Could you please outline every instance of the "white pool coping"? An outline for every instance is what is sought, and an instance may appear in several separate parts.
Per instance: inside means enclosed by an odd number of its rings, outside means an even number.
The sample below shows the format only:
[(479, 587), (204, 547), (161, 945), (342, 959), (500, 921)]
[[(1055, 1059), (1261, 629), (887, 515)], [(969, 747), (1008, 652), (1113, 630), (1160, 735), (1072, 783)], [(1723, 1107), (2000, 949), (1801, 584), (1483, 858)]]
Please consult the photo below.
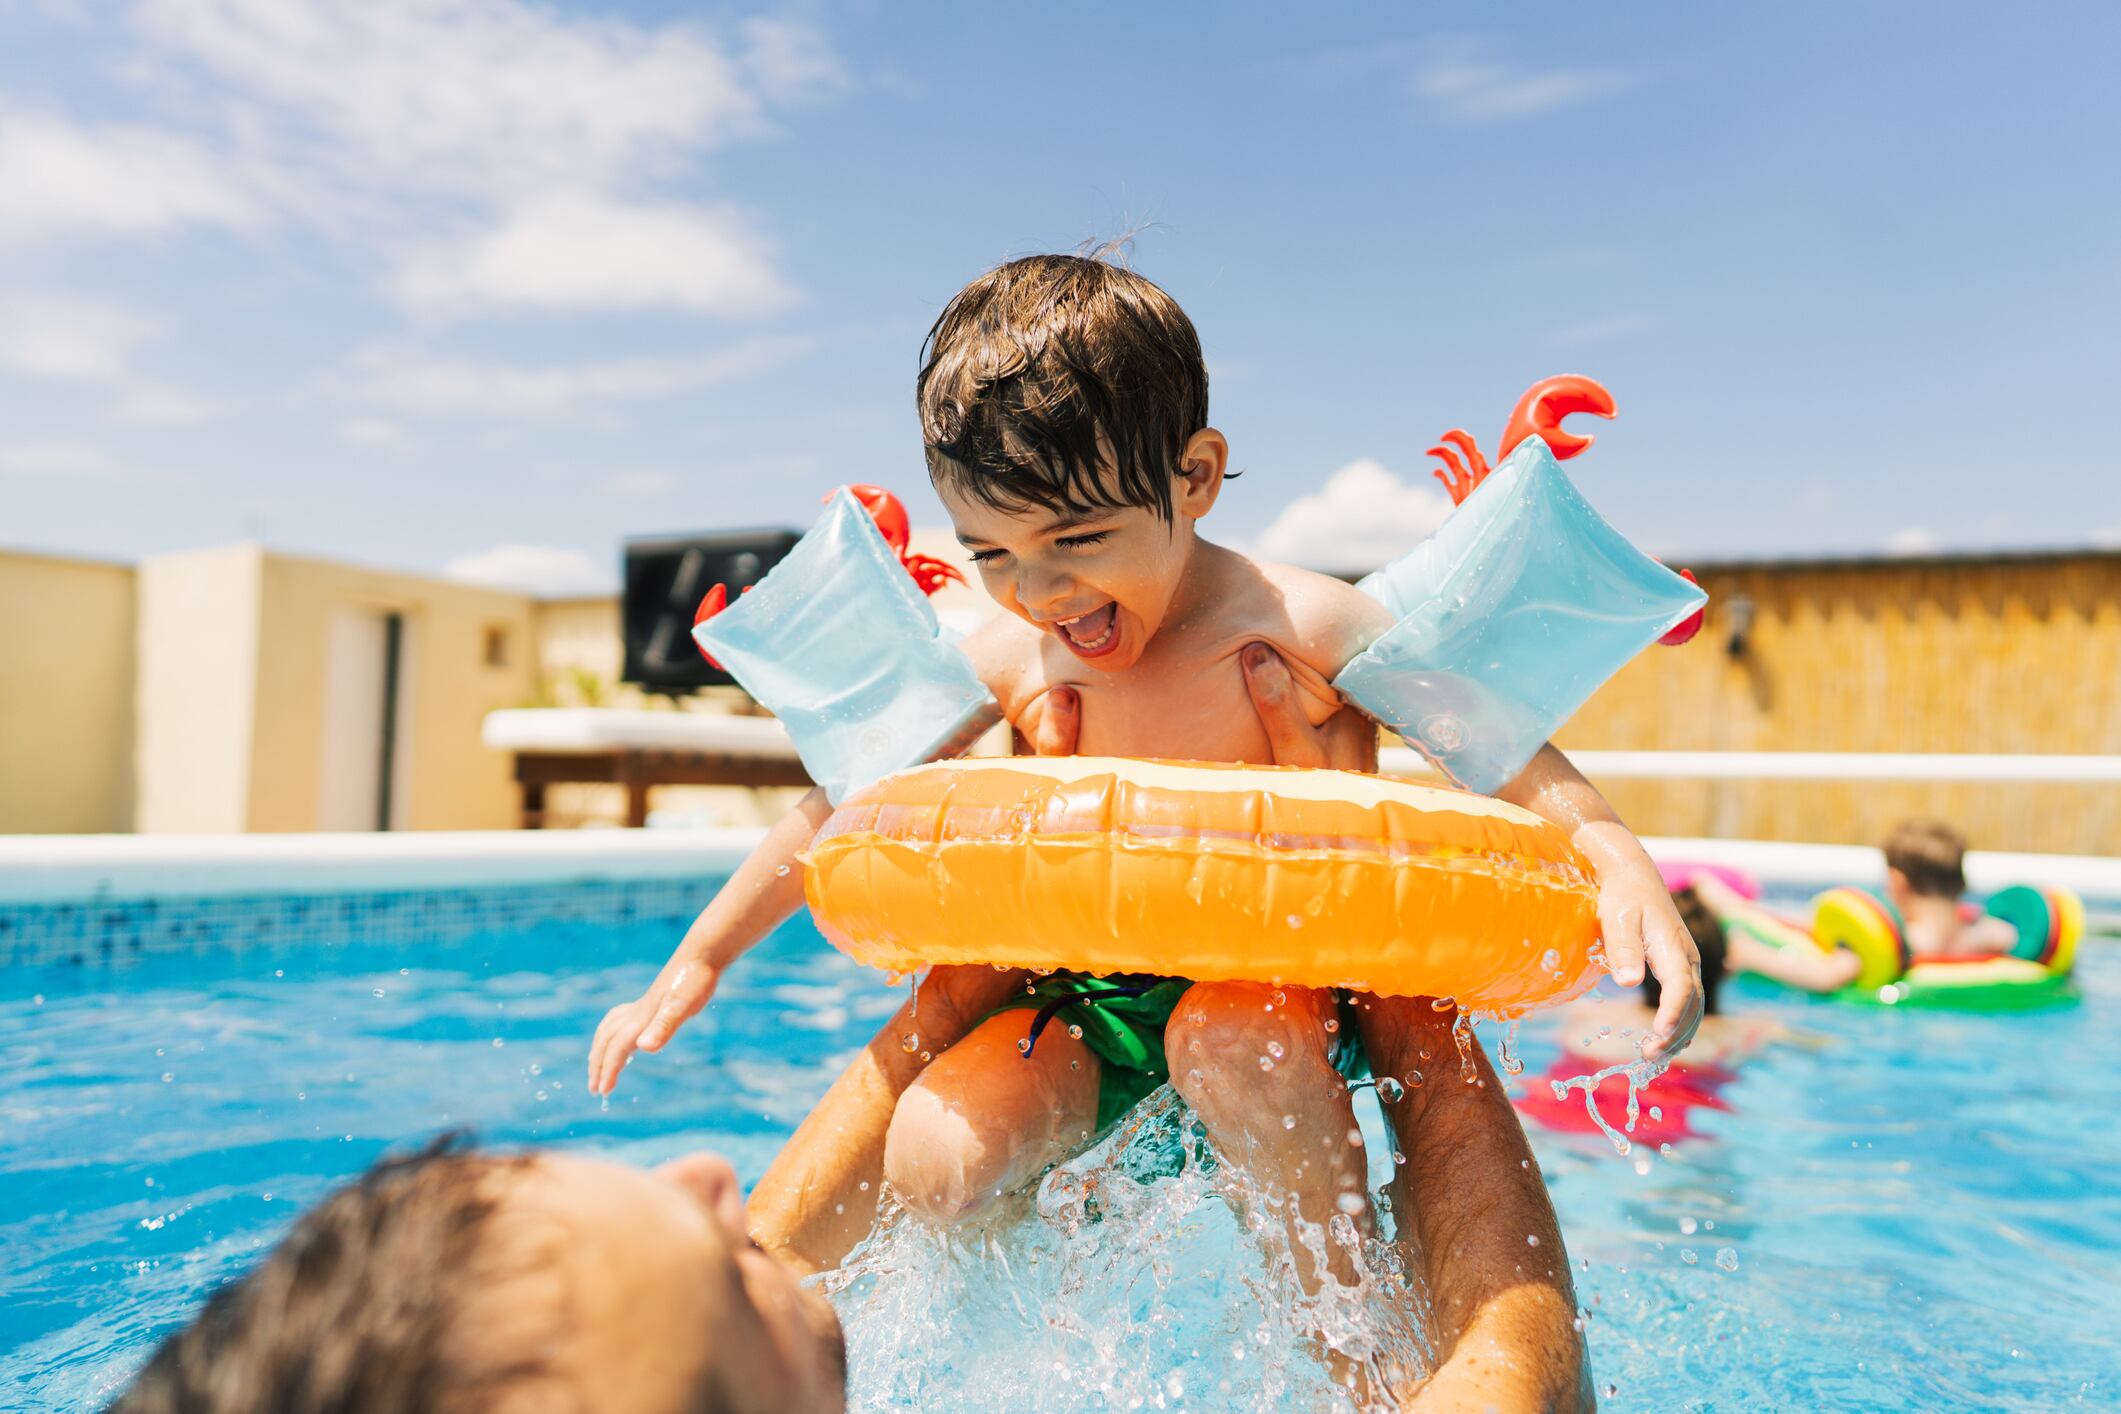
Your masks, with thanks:
[[(365, 893), (420, 888), (470, 888), (596, 880), (711, 877), (731, 872), (763, 836), (760, 829), (599, 830), (201, 836), (0, 836), (0, 904), (202, 896)], [(1882, 878), (1883, 857), (1871, 847), (1778, 842), (1651, 837), (1644, 842), (1658, 859), (1724, 864), (1747, 871), (1766, 885), (1795, 887)], [(1967, 856), (1968, 883), (1981, 893), (2013, 883), (2066, 887), (2109, 908), (2121, 901), (2121, 859), (1976, 851)]]

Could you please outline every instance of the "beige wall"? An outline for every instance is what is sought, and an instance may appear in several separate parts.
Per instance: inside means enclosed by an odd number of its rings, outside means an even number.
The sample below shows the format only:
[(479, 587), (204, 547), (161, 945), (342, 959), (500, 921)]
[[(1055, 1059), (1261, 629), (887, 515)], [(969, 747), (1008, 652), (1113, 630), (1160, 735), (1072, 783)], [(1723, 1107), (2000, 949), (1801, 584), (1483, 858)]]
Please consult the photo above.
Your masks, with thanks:
[(259, 642), (257, 634), (263, 553), (255, 544), (151, 557), (140, 565), (137, 576), (137, 710), (135, 744), (139, 789), (136, 828), (145, 833), (239, 832), (247, 828)]
[(133, 816), (134, 570), (123, 565), (0, 551), (0, 833), (90, 833), (128, 830)]
[[(487, 712), (516, 704), (529, 694), (535, 674), (531, 599), (521, 595), (313, 560), (269, 554), (263, 558), (258, 639), (257, 718), (253, 735), (247, 828), (258, 831), (298, 831), (318, 828), (327, 717), (328, 646), (333, 615), (345, 610), (403, 614), (406, 637), (400, 686), (404, 799), (398, 817), (401, 827), (415, 829), (507, 828), (517, 822), (519, 810), (506, 753), (487, 750), (479, 739)], [(490, 666), (485, 659), (488, 632), (502, 634), (505, 661)]]

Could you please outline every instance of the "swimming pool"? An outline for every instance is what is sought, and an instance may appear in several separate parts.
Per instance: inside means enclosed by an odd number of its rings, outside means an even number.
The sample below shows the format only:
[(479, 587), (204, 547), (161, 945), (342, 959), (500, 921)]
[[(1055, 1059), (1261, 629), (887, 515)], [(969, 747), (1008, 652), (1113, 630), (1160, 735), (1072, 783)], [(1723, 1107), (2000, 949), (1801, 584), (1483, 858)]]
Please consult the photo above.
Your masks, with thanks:
[[(637, 993), (714, 881), (696, 877), (624, 885), (220, 901), (188, 918), (178, 904), (84, 904), (35, 939), (0, 934), (0, 1406), (38, 1411), (93, 1407), (217, 1283), (240, 1271), (302, 1206), (394, 1144), (462, 1124), (493, 1141), (568, 1144), (643, 1163), (703, 1145), (721, 1150), (752, 1180), (844, 1059), (900, 1000), (793, 921), (736, 972), (713, 1007), (666, 1056), (637, 1063), (607, 1107), (582, 1090), (583, 1047), (604, 1007)], [(2081, 1007), (2027, 1018), (1878, 1012), (1741, 992), (1733, 1002), (1783, 1017), (1821, 1040), (1757, 1062), (1671, 1157), (1535, 1130), (1589, 1316), (1597, 1381), (1613, 1408), (2110, 1408), (2121, 1388), (2121, 1128), (2110, 1121), (2121, 1068), (2121, 947), (2100, 939), (2084, 949)], [(1147, 1212), (1086, 1223), (1080, 1200), (1054, 1186), (1040, 1217), (993, 1241), (939, 1240), (903, 1227), (879, 1241), (837, 1299), (848, 1319), (859, 1408), (1243, 1408), (1317, 1404), (1329, 1392), (1313, 1363), (1285, 1348), (1273, 1278), (1204, 1184), (1106, 1185)], [(1553, 1022), (1526, 1025), (1527, 1081), (1555, 1055)], [(1151, 1124), (1130, 1152), (1080, 1161), (1124, 1171), (1172, 1135)], [(1388, 1163), (1372, 1101), (1364, 1103), (1374, 1165)]]

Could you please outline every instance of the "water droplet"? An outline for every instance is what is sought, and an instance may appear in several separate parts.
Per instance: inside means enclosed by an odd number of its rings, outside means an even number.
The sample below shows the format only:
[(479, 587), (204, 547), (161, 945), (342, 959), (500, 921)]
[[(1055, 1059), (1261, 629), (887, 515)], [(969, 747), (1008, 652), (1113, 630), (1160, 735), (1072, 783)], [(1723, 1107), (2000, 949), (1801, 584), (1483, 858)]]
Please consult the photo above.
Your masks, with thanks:
[(399, 970), (399, 976), (409, 976), (409, 968), (405, 967), (401, 967)]
[(492, 1048), (500, 1048), (506, 1044), (502, 1038), (497, 1037), (492, 1040)]
[(1261, 1055), (1259, 1058), (1259, 1067), (1263, 1072), (1272, 1071), (1274, 1068), (1274, 1061), (1269, 1055)]
[[(919, 1053), (919, 1060), (924, 1064), (932, 1061), (932, 1051), (924, 1050)], [(1071, 1065), (1077, 1065), (1077, 1062), (1071, 1062)]]
[(1543, 971), (1556, 972), (1561, 966), (1561, 955), (1557, 949), (1549, 948), (1541, 955), (1540, 964)]
[(1724, 1247), (1717, 1250), (1714, 1260), (1717, 1267), (1725, 1272), (1735, 1272), (1739, 1266), (1738, 1256), (1734, 1248)]
[(1681, 1260), (1685, 1263), (1691, 1265), (1698, 1263), (1698, 1253), (1692, 1248), (1682, 1248), (1680, 1252)]
[(548, 1100), (548, 1093), (545, 1089), (540, 1089), (535, 1092), (535, 1099), (540, 1102)]
[(1376, 1079), (1375, 1088), (1379, 1100), (1385, 1104), (1395, 1104), (1404, 1097), (1404, 1087), (1401, 1081), (1391, 1076), (1383, 1076)]
[(1661, 1107), (1652, 1105), (1648, 1111), (1650, 1118), (1654, 1121), (1661, 1121), (1663, 1118), (1663, 1113)]
[(865, 1192), (869, 1190), (871, 1185), (869, 1181), (864, 1180), (859, 1183), (859, 1190)]
[(1031, 1054), (1033, 1047), (1032, 1040), (1028, 1036), (1017, 1041), (1017, 1048), (1021, 1054), (1027, 1056)]
[(1282, 1118), (1282, 1125), (1285, 1130), (1293, 1130), (1296, 1125), (1296, 1117), (1292, 1114), (1285, 1114)]
[(1267, 1044), (1267, 1052), (1278, 1061), (1285, 1056), (1285, 1049), (1279, 1041), (1269, 1040)]
[(543, 1071), (542, 1065), (538, 1063), (532, 1063), (528, 1069), (528, 1073), (533, 1076), (542, 1075)]
[(1323, 1024), (1323, 1029), (1329, 1034), (1337, 1033), (1340, 1028), (1340, 1024), (1337, 1018), (1332, 1018), (1328, 1017)]
[(163, 1072), (160, 1076), (162, 1083), (172, 1083), (175, 1075), (171, 1072)]
[(1617, 1398), (1618, 1388), (1616, 1383), (1608, 1383), (1605, 1387), (1604, 1392), (1604, 1396), (1608, 1399)]
[(1395, 1166), (1404, 1166), (1407, 1161), (1406, 1155), (1402, 1151), (1394, 1150), (1392, 1153), (1392, 1160)]
[(1352, 1147), (1361, 1148), (1364, 1144), (1363, 1134), (1359, 1128), (1351, 1128), (1347, 1133), (1347, 1142)]
[(1349, 1191), (1340, 1194), (1336, 1200), (1336, 1206), (1340, 1212), (1352, 1216), (1359, 1215), (1364, 1209), (1366, 1203), (1360, 1194)]
[(379, 999), (385, 996), (385, 989), (381, 988), (374, 988), (372, 991), (372, 996)]
[(1679, 1225), (1679, 1229), (1682, 1234), (1691, 1236), (1697, 1232), (1699, 1226), (1696, 1220), (1690, 1216), (1681, 1218)]
[(157, 1047), (154, 1052), (155, 1056), (160, 1057), (165, 1056), (165, 1048)]
[(1078, 1024), (1070, 1024), (1068, 1028), (1068, 1033), (1073, 1039), (1080, 1040), (1084, 1034), (1083, 1028)]
[[(918, 1033), (913, 1031), (909, 1031), (901, 1037), (901, 1044), (902, 1050), (909, 1054), (917, 1052), (921, 1047), (921, 1039)], [(1027, 1054), (1030, 1049), (1030, 1044), (1027, 1037), (1020, 1045), (1020, 1050)]]
[(777, 867), (776, 872), (776, 877), (786, 877), (791, 873), (791, 869), (789, 865), (783, 864)]
[(1528, 1246), (1537, 1247), (1540, 1245), (1540, 1238), (1535, 1234), (1528, 1234), (1526, 1239)]

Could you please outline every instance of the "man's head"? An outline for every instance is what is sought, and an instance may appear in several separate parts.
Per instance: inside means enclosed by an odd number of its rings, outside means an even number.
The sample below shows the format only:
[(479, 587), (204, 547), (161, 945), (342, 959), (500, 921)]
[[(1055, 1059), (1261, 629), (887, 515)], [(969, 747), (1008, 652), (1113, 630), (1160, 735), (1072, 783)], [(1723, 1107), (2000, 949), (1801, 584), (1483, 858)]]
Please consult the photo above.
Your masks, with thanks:
[(561, 1154), (491, 1155), (439, 1145), (409, 1158), (385, 1161), (305, 1214), (278, 1247), (244, 1278), (219, 1292), (189, 1327), (169, 1338), (113, 1408), (113, 1414), (226, 1414), (263, 1409), (305, 1409), (324, 1414), (565, 1409), (678, 1414), (840, 1410), (844, 1401), (844, 1354), (836, 1321), (826, 1303), (748, 1241), (736, 1178), (725, 1161), (701, 1154), (650, 1172)]
[(1967, 845), (1962, 835), (1948, 825), (1934, 820), (1910, 820), (1895, 827), (1882, 848), (1887, 866), (1888, 893), (1895, 905), (1904, 909), (1910, 900), (1918, 898), (1957, 900), (1966, 890), (1963, 864)]
[(950, 302), (929, 333), (916, 389), (930, 475), (988, 590), (1000, 604), (1056, 636), (1079, 657), (1107, 671), (1131, 666), (1172, 609), (1194, 543), (1192, 523), (1212, 508), (1227, 464), (1228, 444), (1207, 424), (1208, 382), (1197, 333), (1179, 306), (1152, 282), (1101, 259), (1055, 255), (1014, 260), (973, 281)]
[[(1681, 919), (1693, 939), (1700, 961), (1705, 1015), (1718, 1015), (1720, 1008), (1720, 989), (1727, 971), (1727, 939), (1723, 924), (1690, 885), (1673, 891), (1672, 898)], [(1661, 987), (1653, 971), (1645, 969), (1642, 985), (1645, 1003), (1654, 1010), (1661, 1002)]]

